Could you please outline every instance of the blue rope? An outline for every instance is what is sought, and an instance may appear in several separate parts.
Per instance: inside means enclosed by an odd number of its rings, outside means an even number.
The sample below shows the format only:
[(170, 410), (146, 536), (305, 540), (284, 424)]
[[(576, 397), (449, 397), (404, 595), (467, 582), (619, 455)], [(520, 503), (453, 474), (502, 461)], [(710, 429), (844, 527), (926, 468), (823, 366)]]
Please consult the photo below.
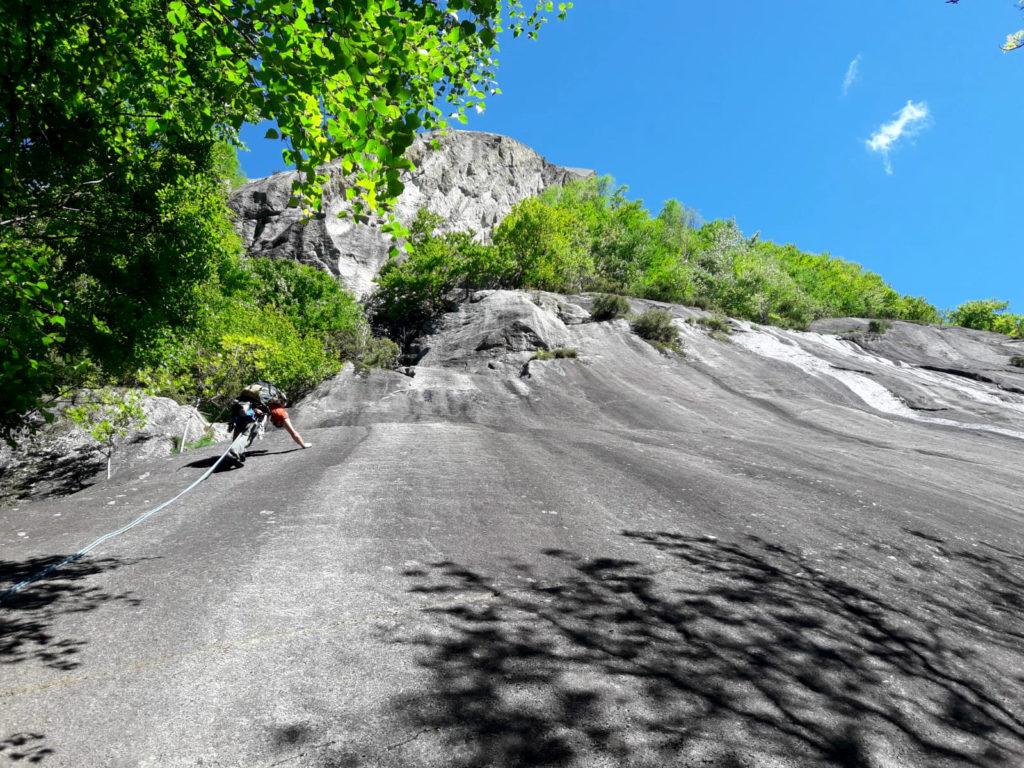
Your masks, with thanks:
[(50, 565), (38, 573), (13, 586), (0, 595), (0, 605), (28, 586), (45, 578), (58, 569), (75, 561), (85, 556), (104, 543), (122, 534), (139, 525), (177, 500), (191, 491), (211, 475), (232, 449), (241, 449), (248, 437), (249, 430), (246, 430), (238, 436), (217, 460), (205, 473), (174, 497), (149, 510), (119, 529), (106, 533), (78, 551), (55, 564)]

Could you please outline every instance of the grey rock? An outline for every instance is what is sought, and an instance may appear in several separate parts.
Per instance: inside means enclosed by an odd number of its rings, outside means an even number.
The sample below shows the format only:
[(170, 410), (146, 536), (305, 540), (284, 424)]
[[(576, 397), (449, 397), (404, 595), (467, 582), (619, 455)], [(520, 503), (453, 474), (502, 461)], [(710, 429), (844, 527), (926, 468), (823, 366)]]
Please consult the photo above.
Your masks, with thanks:
[(862, 318), (824, 318), (813, 321), (810, 325), (808, 329), (814, 332), (839, 335), (842, 334), (867, 332), (869, 327), (870, 321)]
[[(405, 224), (411, 223), (418, 210), (424, 207), (444, 217), (443, 231), (470, 231), (487, 241), (493, 229), (517, 202), (536, 195), (550, 186), (593, 175), (592, 171), (567, 168), (552, 164), (528, 147), (512, 139), (494, 134), (466, 131), (454, 131), (439, 138), (440, 148), (430, 149), (430, 136), (419, 136), (406, 154), (417, 167), (402, 177), (406, 186), (396, 205), (395, 216)], [(280, 173), (248, 183), (234, 193), (229, 201), (237, 216), (237, 227), (249, 255), (291, 259), (321, 268), (338, 277), (358, 296), (368, 293), (377, 272), (386, 259), (392, 240), (380, 232), (378, 219), (362, 223), (338, 215), (351, 209), (343, 197), (347, 181), (338, 166), (331, 166), (322, 215), (306, 221), (299, 209), (287, 207), (295, 172)]]
[[(406, 372), (344, 370), (299, 403), (292, 418), (315, 447), (303, 452), (279, 431), (242, 468), (215, 475), (173, 506), (30, 590), (3, 617), (4, 721), (15, 762), (32, 748), (49, 766), (348, 765), (417, 768), (559, 764), (567, 766), (886, 766), (942, 768), (1020, 765), (1024, 742), (1018, 714), (1024, 691), (1020, 466), (1024, 460), (1024, 396), (984, 381), (941, 373), (905, 360), (916, 357), (968, 371), (1003, 354), (1005, 340), (951, 329), (913, 328), (876, 351), (833, 334), (800, 333), (739, 322), (727, 341), (685, 322), (693, 311), (672, 305), (687, 357), (668, 359), (631, 333), (627, 321), (565, 324), (555, 298), (487, 291), (443, 319), (426, 358)], [(163, 459), (83, 494), (0, 510), (1, 589), (127, 521), (196, 478), (218, 453), (213, 447), (201, 458)], [(575, 347), (579, 358), (531, 362), (524, 378), (515, 364), (540, 343)], [(916, 388), (947, 407), (943, 412), (914, 411), (898, 394)]]
[(461, 305), (459, 311), (446, 316), (438, 332), (422, 341), (428, 351), (419, 363), (424, 368), (454, 368), (479, 371), (493, 363), (523, 363), (538, 350), (547, 350), (568, 345), (570, 337), (563, 317), (576, 318), (585, 311), (550, 294), (495, 290), (477, 292), (470, 301)]
[[(57, 418), (50, 424), (39, 423), (36, 430), (24, 432), (15, 448), (5, 445), (0, 446), (0, 504), (30, 497), (64, 495), (76, 492), (93, 483), (106, 472), (106, 460), (103, 450), (86, 431), (62, 415), (66, 403), (57, 405)], [(170, 456), (188, 426), (187, 441), (192, 442), (205, 435), (211, 435), (216, 442), (226, 439), (227, 431), (224, 425), (213, 427), (193, 408), (182, 406), (168, 398), (143, 395), (141, 404), (145, 417), (145, 425), (132, 431), (115, 443), (112, 467), (114, 476), (126, 469), (153, 459)], [(88, 397), (86, 390), (75, 395), (77, 399)]]
[[(639, 300), (633, 302), (635, 312), (654, 305), (673, 313), (687, 354), (684, 359), (670, 360), (634, 335), (625, 319), (602, 323), (584, 322), (589, 296), (566, 297), (543, 292), (480, 291), (443, 318), (436, 332), (422, 341), (426, 351), (410, 377), (395, 373), (377, 374), (366, 383), (350, 372), (320, 388), (308, 401), (334, 402), (333, 411), (347, 413), (346, 424), (412, 418), (470, 419), (499, 426), (506, 419), (524, 420), (540, 427), (548, 416), (557, 422), (567, 413), (605, 425), (611, 417), (588, 391), (595, 377), (624, 386), (638, 403), (655, 397), (666, 366), (685, 382), (698, 370), (738, 391), (788, 409), (798, 402), (817, 402), (814, 418), (833, 423), (836, 407), (851, 408), (898, 421), (909, 420), (939, 428), (1024, 437), (1024, 370), (1005, 364), (1019, 343), (997, 334), (896, 322), (883, 334), (853, 333), (856, 323), (841, 322), (828, 326), (845, 334), (791, 331), (733, 320), (734, 334), (718, 339), (685, 320), (707, 314), (686, 307)], [(577, 359), (532, 361), (537, 351), (560, 347), (576, 349)], [(546, 408), (537, 407), (536, 393), (563, 379), (545, 398)], [(346, 390), (350, 387), (361, 394), (358, 405), (347, 404)], [(388, 396), (369, 396), (384, 386)]]

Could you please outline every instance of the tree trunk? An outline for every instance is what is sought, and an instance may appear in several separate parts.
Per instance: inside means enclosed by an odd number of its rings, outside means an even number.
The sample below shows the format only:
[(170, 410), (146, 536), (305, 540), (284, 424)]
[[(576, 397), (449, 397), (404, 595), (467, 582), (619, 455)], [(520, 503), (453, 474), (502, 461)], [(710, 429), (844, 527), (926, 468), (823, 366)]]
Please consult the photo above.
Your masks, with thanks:
[(187, 440), (186, 440), (192, 415), (194, 411), (198, 415), (197, 407), (199, 402), (198, 399), (186, 416), (185, 423), (180, 442), (178, 452), (182, 453), (185, 451)]
[(112, 475), (112, 456), (113, 450), (111, 446), (107, 452), (107, 479), (110, 480)]

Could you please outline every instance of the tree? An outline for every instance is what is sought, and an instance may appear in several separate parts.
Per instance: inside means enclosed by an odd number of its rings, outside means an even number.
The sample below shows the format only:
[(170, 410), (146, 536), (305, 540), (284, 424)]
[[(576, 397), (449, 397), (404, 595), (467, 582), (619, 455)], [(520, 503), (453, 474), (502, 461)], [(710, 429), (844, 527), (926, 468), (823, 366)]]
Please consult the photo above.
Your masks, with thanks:
[[(1001, 47), (1004, 52), (1011, 52), (1020, 48), (1024, 47), (1024, 29), (1008, 35)], [(1024, 0), (1017, 0), (1016, 4), (1018, 8), (1024, 9)], [(958, 4), (961, 0), (945, 0), (949, 4)]]
[(1009, 306), (1008, 302), (994, 299), (966, 301), (947, 314), (946, 320), (949, 324), (978, 330), (986, 330), (1018, 337), (1024, 336), (1024, 315), (1015, 314), (1006, 312)]
[(498, 227), (494, 235), (494, 244), (514, 268), (508, 279), (510, 287), (525, 287), (569, 293), (581, 291), (594, 273), (594, 262), (587, 231), (579, 226), (570, 209), (549, 206), (540, 199), (532, 198), (518, 203)]
[(136, 366), (155, 340), (196, 323), (197, 294), (237, 250), (224, 206), (225, 145), (238, 145), (238, 130), (247, 121), (274, 120), (286, 163), (299, 169), (294, 200), (310, 210), (319, 208), (325, 163), (338, 159), (352, 180), (347, 191), (357, 212), (388, 205), (401, 191), (400, 173), (410, 165), (402, 156), (417, 130), (443, 128), (449, 120), (464, 122), (467, 110), (482, 109), (487, 96), (498, 92), (495, 75), (498, 36), (504, 27), (514, 35), (536, 35), (549, 13), (564, 16), (571, 4), (526, 0), (198, 0), (8, 0), (0, 17), (0, 220), (0, 388), (18, 395), (5, 401), (0, 428), (5, 434), (73, 372), (90, 367), (117, 379)]
[(84, 429), (102, 448), (106, 459), (107, 477), (110, 480), (112, 473), (112, 460), (117, 440), (126, 437), (130, 430), (144, 427), (146, 422), (145, 412), (142, 407), (140, 393), (132, 390), (119, 390), (107, 387), (100, 390), (86, 393), (88, 398), (85, 402), (66, 408), (65, 413), (70, 420)]
[[(505, 26), (515, 35), (535, 36), (555, 4), (545, 0), (354, 0), (332, 3), (321, 0), (70, 0), (57, 3), (11, 0), (0, 18), (0, 69), (6, 73), (0, 92), (6, 112), (0, 124), (0, 138), (5, 158), (3, 183), (25, 192), (18, 182), (37, 180), (43, 170), (60, 177), (59, 169), (46, 167), (44, 146), (53, 144), (52, 132), (65, 141), (126, 159), (147, 155), (155, 146), (186, 140), (202, 145), (222, 138), (237, 142), (237, 131), (245, 121), (274, 120), (278, 126), (270, 134), (285, 140), (284, 161), (302, 172), (295, 191), (316, 208), (324, 178), (318, 167), (341, 157), (345, 171), (355, 173), (353, 195), (372, 208), (400, 193), (399, 173), (409, 166), (402, 156), (417, 129), (443, 128), (449, 119), (465, 122), (466, 109), (483, 108), (486, 97), (497, 92), (495, 76), (498, 35)], [(71, 197), (83, 180), (66, 168)], [(49, 195), (49, 205), (61, 208), (68, 198)], [(572, 3), (558, 3), (557, 14), (563, 18)]]

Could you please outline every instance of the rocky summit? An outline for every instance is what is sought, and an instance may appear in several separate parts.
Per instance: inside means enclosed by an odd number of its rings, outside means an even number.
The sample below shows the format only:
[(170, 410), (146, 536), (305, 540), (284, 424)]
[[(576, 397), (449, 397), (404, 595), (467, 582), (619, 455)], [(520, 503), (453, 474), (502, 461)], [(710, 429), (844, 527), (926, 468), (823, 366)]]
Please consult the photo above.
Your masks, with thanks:
[[(403, 174), (405, 189), (395, 205), (394, 216), (408, 226), (421, 207), (443, 216), (445, 231), (470, 231), (486, 239), (493, 228), (517, 202), (536, 195), (549, 186), (588, 176), (594, 172), (553, 165), (527, 146), (507, 137), (482, 132), (454, 131), (441, 136), (419, 135), (406, 155), (415, 165), (415, 170)], [(348, 288), (360, 296), (367, 293), (393, 242), (380, 231), (377, 219), (363, 223), (343, 214), (351, 209), (343, 194), (348, 182), (338, 165), (328, 168), (329, 180), (321, 215), (307, 219), (299, 208), (288, 207), (295, 172), (280, 173), (250, 182), (233, 194), (230, 203), (237, 216), (238, 229), (250, 255), (292, 259), (317, 266), (340, 278)], [(436, 150), (430, 146), (434, 139), (440, 144)]]

